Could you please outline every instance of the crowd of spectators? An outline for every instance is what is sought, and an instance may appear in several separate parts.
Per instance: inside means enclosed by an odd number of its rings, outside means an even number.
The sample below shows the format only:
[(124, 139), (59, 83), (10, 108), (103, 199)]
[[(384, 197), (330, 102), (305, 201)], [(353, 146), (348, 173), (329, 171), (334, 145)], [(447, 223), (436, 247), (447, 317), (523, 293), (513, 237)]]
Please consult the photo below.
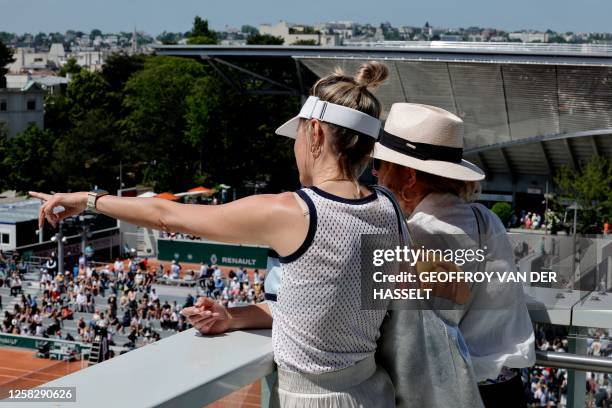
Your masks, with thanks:
[[(10, 254), (0, 251), (0, 287), (6, 286), (10, 288), (10, 296), (16, 296), (22, 292), (22, 277), (27, 270), (27, 265), (18, 252), (14, 252)], [(2, 305), (2, 300), (0, 295), (0, 309)]]
[(175, 239), (184, 240), (200, 240), (203, 239), (199, 236), (181, 233), (175, 232), (169, 232), (161, 231), (159, 236), (164, 239), (177, 240)]
[[(49, 256), (40, 269), (39, 296), (24, 295), (20, 287), (13, 296), (21, 296), (12, 309), (4, 311), (4, 319), (1, 330), (6, 333), (31, 335), (59, 338), (91, 343), (99, 335), (107, 338), (109, 345), (114, 345), (114, 335), (119, 333), (127, 337), (128, 343), (119, 345), (132, 348), (161, 339), (159, 331), (182, 331), (188, 328), (186, 320), (180, 313), (181, 308), (193, 305), (197, 300), (197, 296), (209, 296), (230, 307), (263, 301), (263, 274), (256, 270), (252, 282), (247, 272), (241, 269), (231, 270), (226, 277), (218, 266), (201, 264), (199, 274), (192, 270), (182, 273), (183, 266), (174, 260), (167, 269), (161, 262), (156, 268), (149, 266), (147, 258), (116, 259), (112, 264), (96, 264), (82, 254), (71, 262), (66, 263), (64, 273), (58, 273), (57, 260)], [(183, 303), (162, 301), (153, 284), (161, 280), (179, 280), (192, 281), (197, 291), (195, 295), (189, 294)], [(0, 267), (21, 283), (19, 258), (11, 256), (0, 263)], [(76, 323), (76, 336), (62, 330), (66, 320), (74, 320), (77, 312), (91, 314), (91, 318), (79, 317)], [(44, 328), (43, 318), (51, 322)]]
[[(559, 368), (532, 367), (528, 371), (528, 377), (526, 395), (531, 407), (567, 407), (568, 380), (568, 370)], [(612, 408), (612, 378), (607, 374), (586, 372), (586, 406), (597, 408)], [(536, 339), (536, 349), (543, 351), (551, 351), (559, 353), (569, 352), (569, 339), (567, 329), (563, 327), (535, 323), (534, 328)], [(584, 339), (587, 345), (587, 355), (599, 357), (612, 357), (612, 329), (601, 329), (589, 328)]]
[(508, 227), (511, 228), (537, 229), (544, 228), (545, 224), (545, 218), (543, 215), (536, 212), (530, 212), (523, 210), (519, 212), (514, 211), (511, 215), (508, 221)]

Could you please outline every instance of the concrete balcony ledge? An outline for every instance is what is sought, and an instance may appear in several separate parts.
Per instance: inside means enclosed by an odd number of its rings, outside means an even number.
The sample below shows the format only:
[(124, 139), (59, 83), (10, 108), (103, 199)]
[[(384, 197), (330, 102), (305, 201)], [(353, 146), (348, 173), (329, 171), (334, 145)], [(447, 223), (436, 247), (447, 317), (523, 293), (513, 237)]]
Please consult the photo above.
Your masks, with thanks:
[[(201, 407), (217, 400), (273, 372), (274, 368), (270, 330), (238, 331), (216, 336), (200, 336), (194, 328), (186, 331), (45, 384), (44, 387), (76, 387), (76, 402), (60, 402), (46, 403), (46, 406), (75, 408), (142, 407)], [(40, 402), (10, 402), (2, 400), (0, 407), (17, 405), (21, 408), (42, 406)]]
[[(186, 331), (45, 384), (44, 387), (76, 387), (76, 402), (55, 402), (51, 403), (0, 401), (0, 406), (39, 407), (43, 406), (100, 408), (115, 407), (202, 407), (262, 378), (262, 407), (268, 407), (269, 391), (273, 381), (275, 368), (273, 361), (271, 330), (238, 331), (214, 336), (201, 336), (193, 328)], [(525, 287), (527, 304), (533, 321), (569, 326), (576, 334), (582, 333), (584, 327), (612, 327), (612, 292), (605, 295), (586, 292), (547, 288)], [(538, 352), (537, 364), (591, 371), (612, 372), (612, 364), (610, 359), (586, 357), (586, 340), (580, 336), (568, 354)], [(584, 373), (573, 382), (583, 388)]]

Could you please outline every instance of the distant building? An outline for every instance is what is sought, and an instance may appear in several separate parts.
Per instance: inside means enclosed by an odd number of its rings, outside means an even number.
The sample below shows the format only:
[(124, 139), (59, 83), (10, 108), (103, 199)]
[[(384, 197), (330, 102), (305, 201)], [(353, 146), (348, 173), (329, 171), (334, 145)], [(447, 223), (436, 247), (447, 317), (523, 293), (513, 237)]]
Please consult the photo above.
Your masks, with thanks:
[(40, 201), (36, 199), (22, 199), (17, 198), (17, 200), (7, 200), (7, 203), (0, 202), (0, 250), (6, 251), (9, 250), (15, 250), (16, 247), (34, 243), (38, 241), (38, 237), (36, 233), (36, 226), (40, 205)]
[(458, 34), (441, 34), (440, 37), (440, 41), (451, 41), (449, 42), (456, 41), (463, 41), (463, 36)]
[(290, 25), (285, 21), (280, 21), (277, 25), (263, 24), (259, 26), (259, 32), (263, 35), (270, 35), (283, 38), (285, 45), (290, 45), (302, 41), (314, 41), (317, 45), (333, 46), (340, 45), (339, 36), (335, 34), (323, 34), (305, 26), (297, 25)]
[(48, 55), (48, 61), (52, 62), (58, 67), (62, 65), (62, 64), (66, 62), (66, 53), (63, 44), (59, 43), (55, 43), (51, 45)]
[[(28, 253), (34, 256), (48, 256), (52, 252), (57, 252), (58, 243), (51, 240), (57, 231), (48, 228), (38, 229), (38, 215), (41, 204), (40, 200), (18, 195), (15, 191), (0, 191), (0, 250), (7, 251), (17, 250), (21, 253)], [(117, 221), (100, 213), (90, 227), (91, 236), (88, 235), (87, 244), (93, 248), (99, 256), (113, 258), (113, 254), (119, 254), (119, 239)], [(64, 222), (63, 232), (66, 239), (64, 250), (65, 256), (79, 253), (82, 246), (82, 230), (68, 225)]]
[(103, 52), (91, 50), (85, 51), (79, 51), (71, 54), (68, 58), (75, 58), (78, 65), (88, 68), (91, 71), (97, 71), (101, 69), (103, 64), (105, 60)]
[(416, 31), (416, 28), (408, 26), (403, 26), (398, 29), (399, 33), (403, 40), (408, 40), (412, 38)]
[(26, 71), (30, 71), (43, 70), (48, 68), (48, 52), (37, 52), (32, 48), (15, 48), (13, 56), (15, 60), (14, 62), (8, 65), (8, 71), (12, 73), (20, 73)]
[(69, 78), (58, 76), (55, 73), (51, 74), (47, 73), (35, 74), (29, 74), (7, 74), (6, 77), (7, 88), (20, 89), (27, 86), (28, 82), (33, 81), (44, 90), (50, 93), (60, 93), (64, 91), (69, 82)]
[(9, 138), (16, 136), (18, 133), (24, 131), (29, 125), (35, 125), (40, 128), (44, 128), (44, 97), (45, 91), (42, 86), (38, 84), (34, 81), (30, 80), (22, 88), (0, 88), (0, 126), (7, 127)]
[(549, 33), (537, 32), (515, 32), (509, 34), (509, 40), (519, 40), (524, 43), (535, 42), (541, 42), (543, 43), (548, 42), (549, 37)]

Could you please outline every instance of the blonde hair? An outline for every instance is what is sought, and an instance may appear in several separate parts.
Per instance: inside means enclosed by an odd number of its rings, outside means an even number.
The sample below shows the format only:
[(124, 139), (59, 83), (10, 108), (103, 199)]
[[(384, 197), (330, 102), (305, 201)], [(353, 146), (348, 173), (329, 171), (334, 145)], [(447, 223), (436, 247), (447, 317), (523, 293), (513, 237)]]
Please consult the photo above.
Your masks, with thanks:
[[(375, 61), (363, 63), (354, 76), (347, 76), (342, 69), (338, 68), (331, 74), (318, 80), (311, 90), (311, 95), (316, 96), (322, 100), (355, 109), (374, 117), (379, 118), (382, 112), (382, 106), (379, 100), (370, 91), (383, 83), (388, 76), (388, 67), (382, 63)], [(330, 146), (337, 155), (340, 169), (343, 177), (357, 179), (366, 168), (376, 140), (370, 136), (361, 134), (353, 130), (332, 124), (326, 123), (327, 127), (330, 131), (328, 137)], [(310, 133), (310, 123), (306, 129)]]

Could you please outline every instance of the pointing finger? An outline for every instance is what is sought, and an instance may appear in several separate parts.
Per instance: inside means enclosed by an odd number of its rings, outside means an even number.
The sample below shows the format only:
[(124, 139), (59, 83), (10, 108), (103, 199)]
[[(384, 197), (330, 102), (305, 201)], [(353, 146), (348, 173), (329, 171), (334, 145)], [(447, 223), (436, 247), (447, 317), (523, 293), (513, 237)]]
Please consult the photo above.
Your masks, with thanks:
[(47, 201), (50, 199), (51, 199), (52, 195), (31, 191), (29, 191), (28, 194), (33, 197), (41, 199)]

